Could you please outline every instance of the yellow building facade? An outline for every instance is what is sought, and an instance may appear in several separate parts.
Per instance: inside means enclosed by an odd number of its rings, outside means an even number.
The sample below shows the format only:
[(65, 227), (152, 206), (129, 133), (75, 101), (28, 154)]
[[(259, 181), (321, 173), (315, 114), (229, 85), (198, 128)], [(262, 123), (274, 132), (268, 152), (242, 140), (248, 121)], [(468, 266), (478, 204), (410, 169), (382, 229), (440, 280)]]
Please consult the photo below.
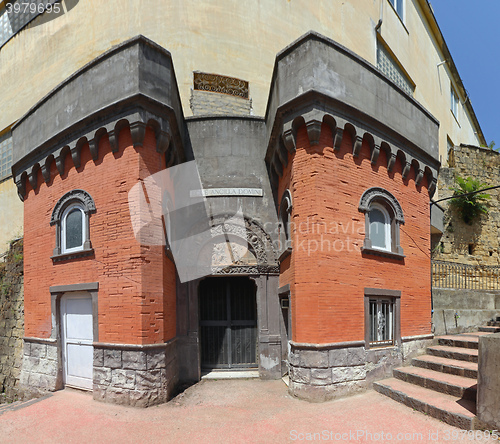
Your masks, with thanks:
[[(12, 29), (8, 10), (13, 5), (0, 1), (0, 82), (2, 89), (0, 96), (0, 133), (7, 140), (10, 128), (32, 107), (73, 73), (115, 45), (140, 34), (158, 43), (172, 54), (184, 115), (188, 117), (196, 113), (192, 106), (194, 72), (212, 73), (246, 80), (249, 86), (250, 114), (264, 117), (270, 89), (270, 82), (277, 53), (308, 31), (313, 30), (339, 43), (377, 67), (412, 96), (440, 122), (439, 149), (441, 162), (446, 164), (448, 146), (462, 143), (476, 145), (485, 144), (482, 132), (435, 19), (428, 0), (360, 0), (352, 1), (264, 0), (248, 2), (225, 0), (186, 0), (180, 1), (158, 0), (65, 0), (60, 3), (62, 11), (56, 15), (45, 12), (34, 17), (18, 30)], [(22, 231), (22, 204), (17, 198), (7, 161), (0, 177), (0, 250), (5, 250), (7, 242)]]

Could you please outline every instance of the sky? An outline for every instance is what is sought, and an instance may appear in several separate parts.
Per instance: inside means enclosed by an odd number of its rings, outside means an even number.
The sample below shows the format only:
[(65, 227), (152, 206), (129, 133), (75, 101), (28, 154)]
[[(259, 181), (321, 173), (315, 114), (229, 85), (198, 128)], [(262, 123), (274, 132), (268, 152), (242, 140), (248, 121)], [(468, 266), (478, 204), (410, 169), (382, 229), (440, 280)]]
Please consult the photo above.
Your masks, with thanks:
[(495, 149), (500, 149), (500, 76), (500, 0), (430, 0), (439, 26), (447, 44), (464, 85), (469, 94), (470, 99), (488, 145), (492, 141), (496, 142)]

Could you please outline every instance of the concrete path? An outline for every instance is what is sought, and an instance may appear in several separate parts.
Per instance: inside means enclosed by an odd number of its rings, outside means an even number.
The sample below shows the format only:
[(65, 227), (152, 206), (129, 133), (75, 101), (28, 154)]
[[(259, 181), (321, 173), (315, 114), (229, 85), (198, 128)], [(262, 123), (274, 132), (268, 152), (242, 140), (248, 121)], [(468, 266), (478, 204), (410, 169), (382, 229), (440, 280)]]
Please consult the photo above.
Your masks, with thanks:
[(470, 442), (467, 434), (398, 403), (374, 391), (344, 399), (318, 404), (313, 404), (290, 397), (283, 381), (239, 380), (204, 380), (189, 389), (167, 404), (146, 409), (133, 408), (101, 403), (92, 400), (91, 394), (68, 389), (57, 392), (39, 401), (0, 409), (0, 443), (190, 443), (277, 443), (300, 442)]

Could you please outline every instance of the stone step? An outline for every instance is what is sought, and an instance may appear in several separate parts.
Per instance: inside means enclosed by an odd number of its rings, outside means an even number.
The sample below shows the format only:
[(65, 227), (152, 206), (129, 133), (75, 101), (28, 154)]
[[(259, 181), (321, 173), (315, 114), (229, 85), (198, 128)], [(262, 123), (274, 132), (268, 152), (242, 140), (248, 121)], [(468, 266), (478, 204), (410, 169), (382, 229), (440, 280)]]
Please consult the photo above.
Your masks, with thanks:
[(426, 368), (416, 367), (406, 367), (394, 369), (393, 376), (398, 379), (429, 389), (442, 393), (457, 397), (475, 401), (477, 390), (477, 381), (466, 377), (443, 373)]
[(475, 402), (462, 399), (441, 393), (394, 378), (384, 380), (374, 383), (374, 389), (378, 392), (383, 394), (418, 411), (445, 422), (445, 423), (463, 430), (470, 430), (474, 429), (475, 423)]
[(484, 332), (474, 331), (476, 332), (472, 332), (462, 333), (459, 335), (464, 336), (478, 337), (478, 338), (485, 335), (492, 334), (488, 332)]
[(480, 326), (479, 329), (480, 332), (484, 332), (495, 333), (500, 332), (500, 327), (490, 326)]
[(427, 368), (436, 371), (470, 378), (477, 379), (478, 369), (478, 364), (476, 363), (430, 355), (423, 355), (412, 360), (412, 365), (416, 367)]
[(478, 350), (458, 347), (454, 347), (441, 345), (437, 345), (426, 348), (428, 354), (445, 358), (478, 363)]
[(443, 345), (447, 346), (465, 348), (474, 349), (478, 349), (479, 337), (468, 335), (448, 335), (446, 336), (441, 336), (436, 338), (439, 345)]

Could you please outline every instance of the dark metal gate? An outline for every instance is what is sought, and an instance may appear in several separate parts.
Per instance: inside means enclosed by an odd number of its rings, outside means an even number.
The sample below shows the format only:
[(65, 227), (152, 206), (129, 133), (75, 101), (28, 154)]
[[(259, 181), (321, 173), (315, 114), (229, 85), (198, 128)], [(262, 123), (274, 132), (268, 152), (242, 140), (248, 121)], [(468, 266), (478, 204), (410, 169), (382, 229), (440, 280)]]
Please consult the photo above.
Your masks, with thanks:
[(233, 277), (231, 278), (208, 278), (200, 283), (199, 301), (200, 315), (201, 365), (204, 369), (219, 368), (246, 368), (257, 367), (257, 324), (256, 293), (255, 284), (249, 278), (241, 277)]

